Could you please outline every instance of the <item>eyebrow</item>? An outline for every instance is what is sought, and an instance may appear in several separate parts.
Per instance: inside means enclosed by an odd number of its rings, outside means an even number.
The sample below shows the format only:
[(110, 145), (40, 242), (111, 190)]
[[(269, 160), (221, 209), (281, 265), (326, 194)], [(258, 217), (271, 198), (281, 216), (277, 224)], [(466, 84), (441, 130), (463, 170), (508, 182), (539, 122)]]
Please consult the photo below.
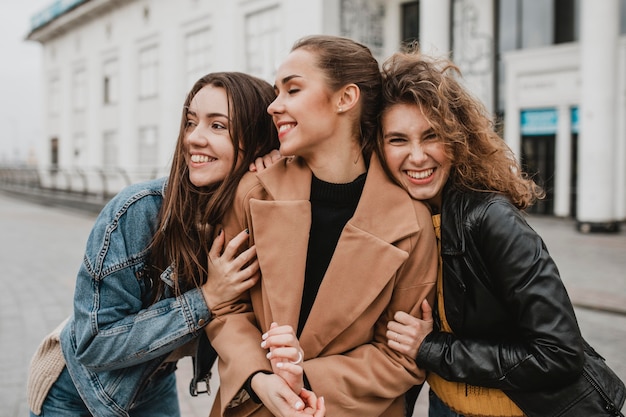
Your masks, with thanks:
[(405, 133), (392, 131), (384, 134), (383, 137), (384, 139), (390, 137), (405, 137), (407, 136)]
[[(205, 115), (205, 117), (210, 118), (222, 117), (227, 119), (230, 120), (228, 116), (224, 114), (215, 112), (213, 113), (209, 113)], [(197, 117), (199, 116), (193, 111), (188, 108), (186, 113), (187, 115), (191, 115)]]
[[(284, 77), (281, 81), (280, 79), (280, 84), (284, 85), (290, 81), (295, 78), (301, 78), (302, 76), (295, 74)], [(273, 86), (275, 90), (277, 89), (277, 85), (275, 83), (274, 86)]]
[[(392, 132), (388, 132), (383, 135), (383, 139), (385, 139), (389, 137), (401, 137), (406, 138), (407, 136), (405, 133), (401, 132), (390, 131)], [(434, 129), (431, 127), (422, 133), (420, 137), (423, 137), (432, 134), (436, 133)]]

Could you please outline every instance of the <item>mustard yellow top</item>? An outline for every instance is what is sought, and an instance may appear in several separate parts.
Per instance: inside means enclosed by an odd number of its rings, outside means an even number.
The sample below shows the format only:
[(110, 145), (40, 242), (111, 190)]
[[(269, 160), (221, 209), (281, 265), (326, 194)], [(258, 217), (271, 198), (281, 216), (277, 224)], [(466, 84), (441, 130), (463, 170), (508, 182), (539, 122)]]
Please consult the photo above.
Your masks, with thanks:
[[(464, 383), (448, 381), (431, 372), (427, 377), (428, 384), (438, 397), (452, 410), (467, 417), (524, 417), (524, 413), (501, 390), (475, 386)], [(441, 214), (431, 216), (437, 239), (439, 258), (439, 263), (436, 294), (437, 298), (437, 308), (441, 322), (440, 325), (443, 332), (453, 333), (446, 318), (445, 312), (442, 279), (441, 234)]]

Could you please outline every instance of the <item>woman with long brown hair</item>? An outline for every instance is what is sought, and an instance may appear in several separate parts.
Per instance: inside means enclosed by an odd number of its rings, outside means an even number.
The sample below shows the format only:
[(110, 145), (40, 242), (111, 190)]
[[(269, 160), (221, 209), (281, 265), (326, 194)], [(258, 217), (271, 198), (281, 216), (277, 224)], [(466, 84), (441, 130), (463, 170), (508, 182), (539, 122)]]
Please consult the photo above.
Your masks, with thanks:
[[(212, 310), (233, 299), (256, 283), (259, 276), (254, 246), (238, 254), (240, 245), (248, 240), (247, 231), (242, 231), (227, 245), (219, 226), (234, 197), (237, 184), (255, 157), (265, 154), (277, 146), (276, 130), (264, 110), (275, 97), (271, 86), (266, 82), (241, 72), (210, 73), (198, 80), (188, 94), (183, 107), (180, 129), (169, 177), (132, 185), (123, 190), (107, 204), (98, 217), (87, 242), (85, 255), (76, 280), (73, 314), (57, 334), (47, 338), (34, 358), (29, 383), (29, 401), (32, 415), (97, 416), (180, 416), (174, 373), (178, 351), (194, 343), (212, 317)], [(196, 354), (204, 357), (212, 353), (208, 344), (198, 343), (204, 347)]]

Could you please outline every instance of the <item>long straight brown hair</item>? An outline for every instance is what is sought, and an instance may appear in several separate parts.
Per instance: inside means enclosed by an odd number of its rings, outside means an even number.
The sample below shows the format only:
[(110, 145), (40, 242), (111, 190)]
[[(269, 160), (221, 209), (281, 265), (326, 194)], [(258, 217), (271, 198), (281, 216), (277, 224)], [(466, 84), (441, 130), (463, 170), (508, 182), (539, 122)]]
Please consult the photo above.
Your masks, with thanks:
[[(247, 171), (250, 164), (256, 158), (278, 148), (279, 144), (275, 127), (266, 110), (275, 97), (272, 86), (267, 82), (247, 74), (236, 72), (219, 72), (208, 74), (197, 81), (188, 94), (184, 103), (177, 143), (162, 205), (159, 215), (159, 227), (154, 236), (150, 248), (148, 272), (153, 283), (151, 303), (158, 301), (164, 294), (165, 283), (158, 276), (171, 265), (174, 269), (175, 293), (179, 294), (206, 282), (208, 254), (215, 234), (215, 230), (232, 204), (238, 183)], [(189, 153), (186, 141), (186, 129), (187, 113), (192, 100), (198, 92), (207, 85), (225, 89), (228, 101), (229, 132), (236, 155), (229, 173), (223, 181), (206, 187), (195, 187), (189, 179), (188, 164)]]

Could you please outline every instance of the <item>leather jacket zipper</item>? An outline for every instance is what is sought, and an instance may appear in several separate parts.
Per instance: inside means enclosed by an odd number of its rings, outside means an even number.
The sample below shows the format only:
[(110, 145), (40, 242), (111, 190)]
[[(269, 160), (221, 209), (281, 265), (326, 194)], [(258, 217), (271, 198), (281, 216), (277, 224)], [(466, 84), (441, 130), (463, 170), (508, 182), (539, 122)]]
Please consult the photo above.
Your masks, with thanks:
[(617, 409), (615, 405), (596, 382), (587, 372), (587, 371), (583, 369), (583, 375), (593, 387), (600, 395), (606, 403), (605, 410), (611, 414), (611, 415), (624, 417), (620, 410)]

